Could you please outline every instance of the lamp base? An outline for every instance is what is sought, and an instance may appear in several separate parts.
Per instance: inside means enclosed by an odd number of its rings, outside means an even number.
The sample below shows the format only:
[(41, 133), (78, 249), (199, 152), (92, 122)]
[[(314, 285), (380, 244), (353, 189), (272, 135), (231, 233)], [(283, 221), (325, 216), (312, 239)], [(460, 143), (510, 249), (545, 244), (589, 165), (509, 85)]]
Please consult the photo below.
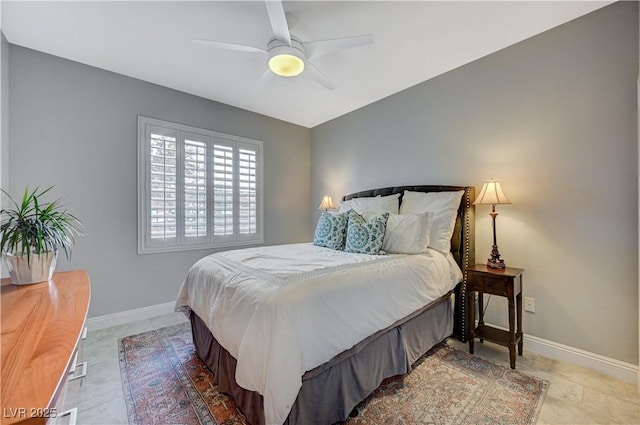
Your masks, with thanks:
[(503, 260), (494, 261), (490, 259), (488, 259), (487, 263), (487, 267), (501, 269), (507, 268)]
[(487, 267), (501, 269), (507, 268), (504, 262), (505, 261), (500, 258), (500, 254), (498, 250), (498, 246), (493, 244), (492, 249), (491, 256), (492, 257), (487, 260)]

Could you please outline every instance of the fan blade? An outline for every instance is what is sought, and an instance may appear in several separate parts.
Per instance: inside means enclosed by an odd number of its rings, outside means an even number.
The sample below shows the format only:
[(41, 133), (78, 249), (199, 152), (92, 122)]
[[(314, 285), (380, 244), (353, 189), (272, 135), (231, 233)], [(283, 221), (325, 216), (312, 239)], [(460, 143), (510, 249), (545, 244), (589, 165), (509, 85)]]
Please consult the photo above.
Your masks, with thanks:
[(302, 42), (304, 48), (308, 58), (313, 58), (322, 56), (339, 51), (348, 49), (373, 43), (373, 35), (362, 35), (360, 36), (356, 36), (314, 41)]
[(264, 71), (264, 72), (258, 80), (256, 84), (256, 89), (260, 90), (264, 89), (267, 84), (275, 77), (275, 74), (269, 69), (268, 69)]
[(247, 45), (210, 40), (200, 39), (192, 39), (192, 43), (200, 44), (220, 49), (236, 51), (248, 52), (253, 53), (266, 53), (267, 51), (263, 49)]
[(328, 79), (323, 73), (308, 61), (307, 61), (305, 65), (305, 72), (308, 72), (315, 81), (324, 87), (328, 90), (332, 91), (336, 88), (335, 84)]
[(291, 39), (282, 1), (278, 0), (265, 0), (267, 11), (274, 36), (278, 39), (285, 42), (291, 47)]

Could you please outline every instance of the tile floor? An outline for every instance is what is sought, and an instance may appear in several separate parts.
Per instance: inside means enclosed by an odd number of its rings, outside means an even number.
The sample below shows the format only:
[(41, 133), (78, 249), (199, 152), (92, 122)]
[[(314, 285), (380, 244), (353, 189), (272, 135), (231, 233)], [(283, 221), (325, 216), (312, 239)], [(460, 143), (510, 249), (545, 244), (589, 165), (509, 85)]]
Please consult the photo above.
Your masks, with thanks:
[[(548, 380), (551, 383), (537, 424), (640, 424), (640, 394), (635, 386), (579, 367), (527, 352), (525, 344), (524, 356), (517, 358), (517, 370)], [(174, 313), (89, 333), (83, 345), (81, 357), (89, 362), (87, 376), (70, 383), (65, 401), (67, 407), (78, 406), (77, 424), (85, 425), (92, 424), (111, 425), (128, 424), (127, 414), (122, 391), (117, 344), (118, 338), (171, 325), (186, 320), (182, 314)], [(476, 354), (490, 361), (508, 367), (508, 349), (485, 341), (485, 344), (476, 344)], [(451, 339), (448, 344), (466, 351), (469, 345)]]

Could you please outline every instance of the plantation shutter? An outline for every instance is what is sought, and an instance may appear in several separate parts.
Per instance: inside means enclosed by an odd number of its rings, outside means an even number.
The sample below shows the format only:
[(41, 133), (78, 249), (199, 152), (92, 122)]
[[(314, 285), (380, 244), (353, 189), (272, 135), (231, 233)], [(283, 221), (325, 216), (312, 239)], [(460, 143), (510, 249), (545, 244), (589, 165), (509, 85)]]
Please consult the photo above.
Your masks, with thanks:
[(220, 143), (214, 142), (213, 147), (213, 179), (212, 183), (213, 189), (213, 229), (214, 239), (228, 239), (234, 236), (234, 151), (233, 146)]
[(147, 132), (148, 164), (147, 170), (148, 194), (147, 202), (149, 206), (148, 211), (149, 217), (147, 229), (147, 237), (151, 244), (160, 244), (164, 245), (176, 243), (177, 229), (177, 132), (171, 129), (159, 127), (148, 127)]
[(258, 208), (257, 197), (258, 199), (256, 174), (257, 168), (257, 152), (256, 148), (248, 147), (239, 147), (238, 183), (239, 187), (239, 238), (243, 238), (247, 236), (255, 235), (258, 231), (257, 226), (257, 210)]
[(147, 253), (255, 244), (263, 242), (262, 219), (262, 141), (254, 140), (138, 116), (138, 253)]
[(207, 240), (209, 232), (208, 229), (208, 189), (207, 187), (208, 137), (192, 134), (185, 134), (183, 140), (183, 189), (183, 209), (184, 237), (186, 242), (197, 240)]

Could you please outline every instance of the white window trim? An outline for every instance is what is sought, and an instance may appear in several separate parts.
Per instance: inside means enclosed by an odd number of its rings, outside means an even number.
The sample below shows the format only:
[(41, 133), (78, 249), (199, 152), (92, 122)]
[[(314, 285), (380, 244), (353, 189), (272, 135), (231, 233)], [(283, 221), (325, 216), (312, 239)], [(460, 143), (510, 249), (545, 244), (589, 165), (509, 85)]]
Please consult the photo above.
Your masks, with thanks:
[[(264, 243), (263, 187), (263, 141), (232, 135), (151, 118), (138, 115), (137, 167), (138, 237), (138, 254), (143, 254), (231, 247), (251, 245), (256, 245)], [(149, 161), (147, 150), (147, 126), (162, 127), (176, 132), (178, 167), (177, 185), (181, 188), (183, 169), (183, 164), (181, 160), (184, 137), (183, 133), (203, 136), (211, 139), (211, 146), (215, 140), (222, 144), (232, 145), (235, 153), (241, 147), (249, 147), (256, 150), (257, 209), (256, 224), (257, 236), (248, 240), (245, 236), (239, 234), (239, 228), (237, 224), (239, 210), (237, 193), (238, 187), (234, 185), (234, 207), (235, 234), (231, 237), (227, 237), (221, 240), (213, 235), (213, 224), (212, 215), (208, 212), (208, 240), (203, 242), (193, 241), (186, 242), (183, 237), (184, 230), (180, 218), (177, 223), (177, 233), (175, 243), (165, 243), (158, 241), (152, 245), (147, 238), (150, 217), (147, 202), (147, 180)], [(178, 191), (176, 202), (178, 216), (181, 217), (183, 189)], [(209, 210), (213, 196), (213, 191), (208, 183), (207, 200)], [(234, 179), (237, 180), (238, 169), (236, 165), (234, 169)], [(234, 163), (238, 162), (238, 155), (234, 154)], [(208, 169), (208, 180), (213, 170)]]

